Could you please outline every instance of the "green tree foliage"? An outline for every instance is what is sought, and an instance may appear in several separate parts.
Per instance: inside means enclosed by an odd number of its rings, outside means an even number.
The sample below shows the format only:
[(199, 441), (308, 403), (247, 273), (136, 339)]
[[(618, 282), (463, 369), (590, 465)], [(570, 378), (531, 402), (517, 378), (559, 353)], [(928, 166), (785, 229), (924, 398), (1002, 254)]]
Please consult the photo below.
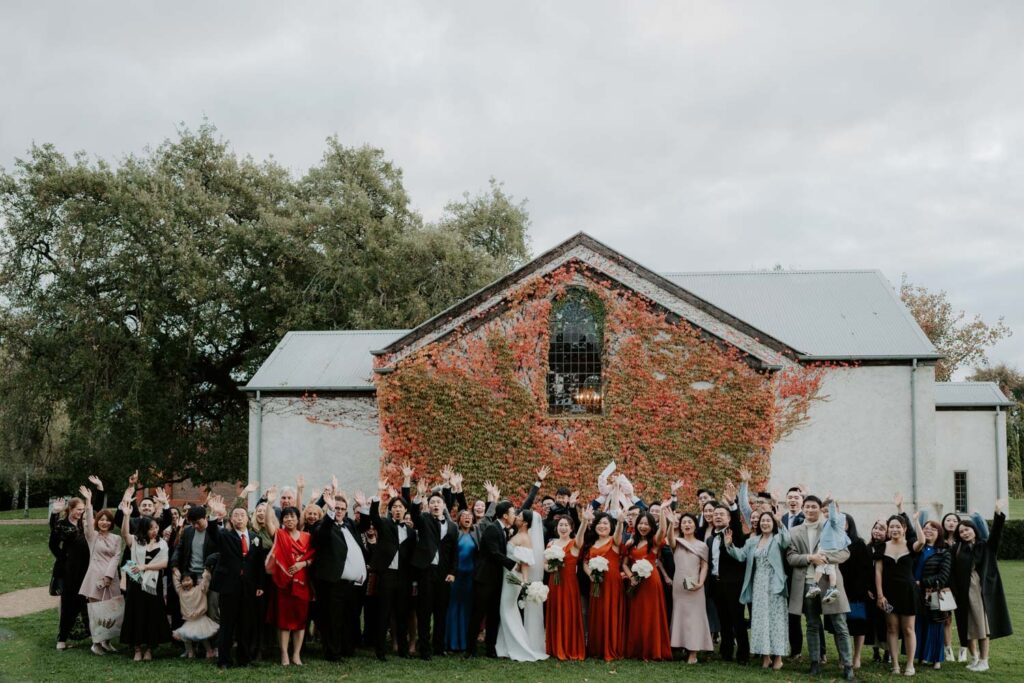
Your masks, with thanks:
[(973, 381), (989, 381), (997, 383), (1005, 395), (1016, 404), (1007, 411), (1007, 449), (1010, 495), (1017, 498), (1024, 497), (1024, 438), (1024, 372), (1002, 363), (991, 367), (976, 369), (969, 379)]
[(949, 381), (958, 368), (987, 364), (986, 350), (1013, 333), (1000, 317), (993, 325), (987, 324), (978, 314), (968, 321), (966, 312), (956, 310), (949, 300), (946, 291), (933, 292), (923, 287), (910, 283), (904, 274), (899, 295), (926, 335), (943, 357), (937, 364), (935, 376), (937, 381)]
[(80, 155), (68, 158), (49, 145), (33, 146), (11, 171), (0, 172), (0, 249), (0, 388), (8, 399), (0, 412), (1, 442), (12, 462), (35, 462), (55, 423), (61, 425), (61, 462), (75, 478), (92, 471), (120, 480), (138, 466), (151, 482), (189, 477), (201, 482), (244, 475), (248, 413), (244, 394), (239, 390), (288, 329), (401, 328), (414, 325), (498, 277), (527, 257), (526, 213), (492, 182), (492, 193), (454, 206), (441, 224), (428, 226), (410, 206), (400, 170), (378, 148), (347, 148), (330, 138), (320, 163), (298, 178), (276, 163), (239, 157), (209, 124), (114, 164)]

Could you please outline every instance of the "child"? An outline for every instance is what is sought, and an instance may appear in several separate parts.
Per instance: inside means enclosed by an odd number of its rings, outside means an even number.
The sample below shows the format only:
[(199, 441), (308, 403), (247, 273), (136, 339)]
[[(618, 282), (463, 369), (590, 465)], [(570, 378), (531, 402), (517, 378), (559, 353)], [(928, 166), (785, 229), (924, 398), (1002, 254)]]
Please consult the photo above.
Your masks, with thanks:
[(846, 516), (838, 511), (837, 504), (830, 493), (827, 498), (828, 508), (827, 516), (821, 526), (818, 548), (821, 553), (825, 554), (828, 562), (815, 568), (815, 580), (807, 590), (806, 597), (814, 597), (822, 593), (819, 584), (823, 577), (828, 576), (828, 586), (822, 598), (822, 604), (830, 604), (838, 599), (837, 579), (838, 563), (833, 554), (847, 548), (851, 542), (846, 532)]
[(207, 592), (209, 588), (210, 572), (206, 569), (198, 583), (194, 580), (194, 575), (190, 573), (182, 574), (180, 578), (174, 577), (174, 585), (179, 597), (181, 612), (184, 622), (182, 626), (173, 632), (173, 637), (185, 644), (187, 658), (194, 658), (193, 642), (204, 642), (207, 659), (215, 658), (217, 654), (212, 639), (219, 629), (219, 625), (207, 615)]

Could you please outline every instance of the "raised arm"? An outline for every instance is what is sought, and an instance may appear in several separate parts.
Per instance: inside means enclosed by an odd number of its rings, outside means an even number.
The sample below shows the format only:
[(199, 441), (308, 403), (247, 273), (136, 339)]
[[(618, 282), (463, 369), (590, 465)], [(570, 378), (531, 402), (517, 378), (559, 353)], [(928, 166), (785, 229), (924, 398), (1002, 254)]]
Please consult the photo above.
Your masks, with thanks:
[(1003, 502), (1001, 499), (996, 501), (993, 518), (993, 525), (990, 534), (985, 542), (994, 556), (998, 554), (999, 546), (1001, 542), (1001, 538), (1005, 523), (1006, 515), (1002, 512)]
[(738, 490), (737, 501), (742, 520), (750, 524), (753, 514), (753, 510), (749, 502), (749, 482), (751, 475), (750, 471), (746, 469), (741, 469), (739, 473), (741, 480)]
[(546, 466), (542, 466), (536, 470), (537, 479), (532, 485), (526, 498), (523, 502), (521, 509), (526, 510), (531, 510), (534, 504), (536, 496), (543, 484), (543, 481), (550, 472), (550, 468)]
[(130, 547), (134, 545), (134, 540), (130, 532), (130, 504), (126, 501), (122, 501), (121, 508), (124, 513), (120, 529), (121, 536), (127, 546)]

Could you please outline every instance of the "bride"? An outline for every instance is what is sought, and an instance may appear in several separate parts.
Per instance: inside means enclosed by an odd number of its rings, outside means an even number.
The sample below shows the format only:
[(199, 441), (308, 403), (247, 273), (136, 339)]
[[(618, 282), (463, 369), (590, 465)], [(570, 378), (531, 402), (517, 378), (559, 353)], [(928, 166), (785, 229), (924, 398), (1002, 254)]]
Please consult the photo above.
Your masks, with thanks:
[[(534, 661), (546, 659), (545, 646), (545, 633), (543, 621), (543, 604), (526, 601), (522, 614), (517, 605), (520, 587), (507, 581), (510, 570), (506, 569), (500, 604), (500, 623), (497, 636), (496, 649), (498, 655), (516, 661)], [(526, 583), (543, 580), (543, 533), (541, 517), (526, 509), (514, 521), (516, 533), (508, 543), (507, 555), (518, 562), (515, 570)]]

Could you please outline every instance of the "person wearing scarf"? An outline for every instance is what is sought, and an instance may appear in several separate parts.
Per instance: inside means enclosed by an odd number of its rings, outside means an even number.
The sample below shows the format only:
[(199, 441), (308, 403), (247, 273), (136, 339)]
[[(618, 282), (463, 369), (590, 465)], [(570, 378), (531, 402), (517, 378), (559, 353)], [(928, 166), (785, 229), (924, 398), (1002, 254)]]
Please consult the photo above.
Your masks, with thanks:
[[(266, 568), (276, 589), (276, 626), (278, 630), (282, 666), (293, 664), (302, 666), (301, 653), (312, 595), (310, 588), (308, 570), (314, 556), (310, 533), (299, 530), (300, 511), (294, 507), (288, 507), (282, 510), (282, 528), (278, 527), (276, 515), (266, 515), (267, 532), (274, 538), (274, 544), (266, 561)], [(291, 657), (289, 660), (289, 642), (291, 642)]]
[(154, 518), (146, 516), (139, 517), (134, 525), (130, 525), (130, 504), (127, 500), (122, 502), (123, 515), (121, 533), (129, 549), (129, 561), (124, 568), (128, 578), (125, 597), (124, 618), (120, 635), (120, 642), (134, 647), (134, 661), (152, 660), (152, 650), (162, 643), (170, 642), (172, 637), (164, 607), (162, 574), (168, 565), (169, 553), (166, 543), (160, 536), (159, 524)]

